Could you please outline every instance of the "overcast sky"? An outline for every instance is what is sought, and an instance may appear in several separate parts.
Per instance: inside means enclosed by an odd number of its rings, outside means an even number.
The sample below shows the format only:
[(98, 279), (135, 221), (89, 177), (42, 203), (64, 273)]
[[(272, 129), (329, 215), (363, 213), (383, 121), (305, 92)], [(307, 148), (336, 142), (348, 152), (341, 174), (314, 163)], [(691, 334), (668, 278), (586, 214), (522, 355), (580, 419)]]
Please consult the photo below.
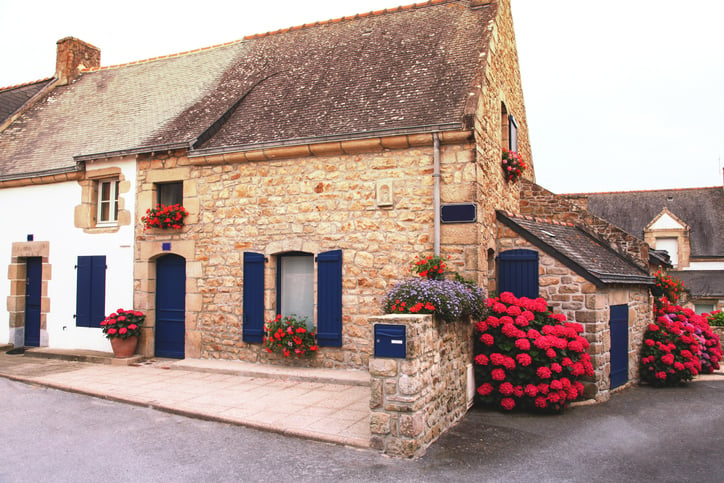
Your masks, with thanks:
[[(512, 0), (527, 115), (538, 183), (556, 193), (721, 186), (724, 147), (724, 0), (609, 0), (605, 2), (584, 0)], [(123, 2), (100, 2), (96, 0), (34, 1), (0, 0), (0, 88), (54, 75), (56, 40), (71, 35), (101, 48), (102, 65), (113, 65), (237, 40), (246, 35), (415, 2), (403, 0), (221, 0), (185, 1), (127, 0)]]

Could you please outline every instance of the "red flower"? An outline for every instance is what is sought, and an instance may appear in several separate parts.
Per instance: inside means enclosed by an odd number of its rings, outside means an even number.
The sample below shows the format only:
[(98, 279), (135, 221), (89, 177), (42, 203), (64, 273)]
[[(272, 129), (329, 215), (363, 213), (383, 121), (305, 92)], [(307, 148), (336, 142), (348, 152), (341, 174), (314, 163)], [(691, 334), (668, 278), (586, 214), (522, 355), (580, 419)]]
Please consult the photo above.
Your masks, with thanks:
[(523, 350), (526, 351), (530, 350), (530, 341), (524, 338), (520, 338), (515, 341), (515, 345), (519, 350)]
[(542, 366), (537, 369), (536, 374), (542, 379), (548, 379), (552, 376), (551, 371), (549, 368)]
[(481, 396), (485, 396), (493, 392), (494, 388), (490, 383), (485, 383), (478, 387), (477, 391)]
[(483, 354), (479, 354), (475, 357), (474, 361), (475, 359), (476, 364), (481, 365), (487, 365), (489, 361), (488, 357)]
[(532, 358), (529, 354), (521, 353), (517, 355), (516, 354), (516, 359), (521, 366), (525, 367), (529, 366), (532, 362)]
[(500, 403), (503, 408), (507, 410), (511, 410), (516, 406), (515, 401), (511, 398), (503, 398)]
[(506, 378), (505, 372), (503, 369), (497, 368), (498, 369), (493, 369), (491, 372), (491, 378), (496, 381), (502, 381)]

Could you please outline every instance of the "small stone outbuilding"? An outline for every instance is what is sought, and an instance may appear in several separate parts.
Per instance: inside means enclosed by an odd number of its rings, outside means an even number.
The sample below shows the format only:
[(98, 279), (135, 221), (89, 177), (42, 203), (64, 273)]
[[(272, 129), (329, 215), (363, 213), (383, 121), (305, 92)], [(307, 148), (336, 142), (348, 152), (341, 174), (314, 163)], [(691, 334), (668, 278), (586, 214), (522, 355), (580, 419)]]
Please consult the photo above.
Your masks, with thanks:
[(499, 292), (510, 291), (518, 296), (543, 297), (554, 312), (565, 314), (568, 320), (583, 324), (584, 335), (590, 342), (590, 352), (595, 374), (585, 385), (585, 397), (606, 400), (610, 390), (638, 380), (639, 349), (646, 327), (652, 320), (650, 288), (654, 279), (643, 269), (608, 246), (606, 242), (577, 225), (506, 213), (498, 212), (498, 246), (497, 267)]

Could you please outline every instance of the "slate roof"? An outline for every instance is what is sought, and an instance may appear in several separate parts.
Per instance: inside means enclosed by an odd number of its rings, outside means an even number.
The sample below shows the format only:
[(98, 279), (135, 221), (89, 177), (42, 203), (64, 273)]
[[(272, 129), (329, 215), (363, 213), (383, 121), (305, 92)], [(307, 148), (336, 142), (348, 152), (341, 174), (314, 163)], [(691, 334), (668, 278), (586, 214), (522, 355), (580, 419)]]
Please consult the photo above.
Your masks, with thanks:
[(654, 278), (630, 261), (619, 254), (604, 242), (575, 225), (548, 221), (526, 216), (517, 216), (499, 211), (496, 218), (531, 243), (558, 260), (580, 275), (597, 285), (618, 284), (654, 285)]
[(713, 297), (720, 298), (724, 297), (724, 270), (684, 270), (680, 271), (669, 271), (668, 274), (683, 281), (686, 290), (696, 297)]
[(42, 172), (75, 169), (75, 162), (110, 155), (183, 147), (199, 148), (203, 153), (242, 149), (246, 146), (298, 144), (333, 139), (463, 129), (473, 86), (480, 83), (479, 66), (484, 65), (490, 31), (489, 23), (498, 9), (494, 4), (472, 9), (466, 0), (433, 0), (427, 3), (370, 13), (245, 38), (240, 41), (200, 51), (121, 66), (88, 70), (70, 85), (56, 89), (0, 134), (0, 180)]
[(588, 199), (588, 211), (607, 220), (631, 234), (643, 239), (644, 228), (666, 207), (690, 227), (691, 257), (724, 257), (724, 188), (720, 187), (643, 191), (584, 194)]
[(4, 88), (0, 88), (0, 125), (14, 113), (24, 104), (50, 83), (54, 79), (48, 78), (29, 83)]

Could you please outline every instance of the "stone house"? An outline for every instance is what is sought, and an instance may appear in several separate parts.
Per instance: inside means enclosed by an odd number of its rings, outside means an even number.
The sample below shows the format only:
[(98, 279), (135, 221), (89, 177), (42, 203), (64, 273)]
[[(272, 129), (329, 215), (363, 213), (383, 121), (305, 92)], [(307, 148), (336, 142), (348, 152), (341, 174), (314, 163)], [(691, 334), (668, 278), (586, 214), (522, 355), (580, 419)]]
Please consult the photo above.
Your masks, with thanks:
[[(165, 185), (178, 183), (181, 202), (191, 213), (181, 232), (136, 229), (136, 306), (155, 316), (160, 283), (167, 283), (157, 261), (174, 257), (185, 267), (186, 282), (174, 299), (184, 302), (185, 321), (177, 323), (174, 352), (189, 357), (238, 359), (263, 362), (271, 359), (261, 348), (263, 323), (278, 314), (303, 314), (318, 331), (321, 352), (312, 363), (327, 367), (366, 369), (369, 363), (371, 335), (368, 317), (380, 314), (380, 300), (390, 286), (409, 274), (409, 264), (416, 255), (436, 252), (448, 257), (457, 271), (485, 286), (488, 278), (487, 249), (495, 247), (495, 209), (518, 210), (518, 186), (504, 181), (500, 163), (502, 146), (515, 149), (531, 159), (509, 2), (435, 1), (248, 37), (238, 44), (195, 54), (209, 59), (229, 51), (231, 59), (200, 101), (158, 131), (152, 140), (158, 145), (138, 155), (138, 211), (153, 206)], [(449, 205), (475, 209), (469, 223), (443, 223), (440, 209)], [(143, 353), (158, 353), (158, 328), (147, 328)]]
[(567, 198), (624, 230), (646, 241), (650, 247), (667, 252), (671, 266), (667, 273), (683, 281), (687, 291), (687, 303), (698, 313), (724, 309), (724, 186), (701, 188), (601, 193), (586, 193), (566, 195)]
[[(425, 3), (342, 18), (248, 37), (220, 46), (119, 66), (101, 67), (98, 49), (74, 38), (59, 40), (57, 76), (11, 110), (0, 133), (0, 198), (7, 207), (31, 198), (57, 200), (51, 211), (42, 201), (15, 216), (11, 229), (0, 236), (0, 253), (8, 255), (10, 290), (0, 292), (8, 301), (9, 325), (0, 324), (0, 337), (20, 345), (29, 306), (23, 278), (41, 261), (40, 341), (29, 344), (102, 350), (108, 346), (97, 326), (79, 324), (78, 316), (85, 306), (95, 320), (108, 309), (131, 306), (148, 314), (139, 351), (144, 355), (277, 362), (261, 348), (263, 323), (279, 314), (302, 314), (318, 331), (321, 351), (309, 364), (325, 367), (368, 370), (372, 351), (371, 318), (381, 315), (380, 301), (390, 286), (409, 275), (409, 264), (416, 255), (436, 253), (448, 258), (452, 268), (490, 290), (499, 288), (499, 266), (507, 250), (520, 242), (558, 270), (554, 275), (539, 267), (541, 294), (550, 295), (554, 306), (586, 324), (601, 366), (591, 394), (602, 398), (607, 388), (610, 336), (606, 329), (612, 306), (629, 304), (626, 353), (633, 353), (644, 322), (650, 278), (636, 278), (649, 259), (648, 246), (641, 240), (535, 184), (509, 0), (433, 0)], [(581, 260), (573, 269), (563, 248), (546, 251), (517, 224), (503, 227), (500, 211), (576, 225), (597, 236), (596, 253), (618, 253), (621, 280), (590, 281), (594, 269)], [(157, 203), (182, 203), (189, 213), (181, 230), (144, 229), (140, 218)], [(506, 182), (501, 167), (502, 148), (518, 151), (531, 167), (517, 183)], [(463, 367), (471, 362), (470, 350), (462, 350)], [(0, 107), (10, 91), (0, 89)]]

